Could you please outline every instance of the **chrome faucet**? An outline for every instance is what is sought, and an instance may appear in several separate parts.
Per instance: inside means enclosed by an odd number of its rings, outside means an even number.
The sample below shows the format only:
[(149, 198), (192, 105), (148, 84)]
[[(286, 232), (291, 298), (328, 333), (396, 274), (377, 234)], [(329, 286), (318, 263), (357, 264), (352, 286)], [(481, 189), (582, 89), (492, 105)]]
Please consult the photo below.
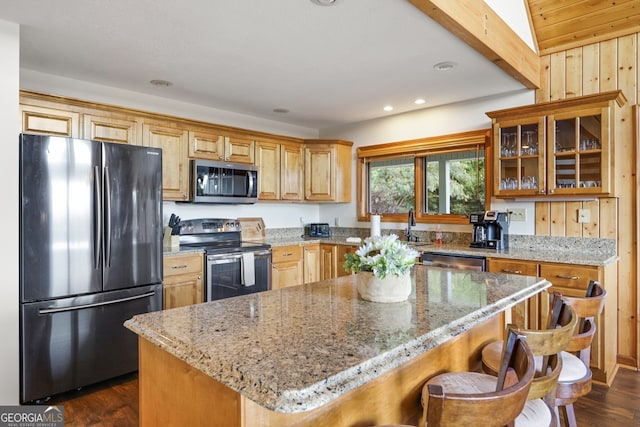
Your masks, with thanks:
[[(408, 243), (409, 242), (413, 241), (414, 239), (413, 233), (411, 227), (416, 225), (414, 209), (412, 208), (411, 208), (408, 213), (408, 222), (406, 235)], [(417, 242), (417, 237), (416, 240)]]

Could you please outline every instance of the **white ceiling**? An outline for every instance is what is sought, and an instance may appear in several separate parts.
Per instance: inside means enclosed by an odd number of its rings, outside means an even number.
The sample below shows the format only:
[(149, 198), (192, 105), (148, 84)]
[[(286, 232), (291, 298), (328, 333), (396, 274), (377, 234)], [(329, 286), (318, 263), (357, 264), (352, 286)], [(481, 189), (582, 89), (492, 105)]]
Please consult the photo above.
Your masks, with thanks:
[[(523, 86), (404, 0), (339, 0), (331, 7), (316, 6), (309, 0), (182, 0), (2, 0), (0, 19), (20, 24), (21, 68), (72, 78), (317, 129), (365, 120), (412, 110), (520, 90)], [(435, 71), (433, 65), (444, 61), (453, 61), (459, 66), (448, 72)], [(148, 82), (153, 79), (164, 79), (174, 83), (169, 87), (154, 87)], [(273, 108), (286, 108), (290, 113), (273, 113)], [(382, 111), (386, 104), (394, 105), (394, 112)], [(427, 102), (420, 106), (413, 104), (419, 96)]]

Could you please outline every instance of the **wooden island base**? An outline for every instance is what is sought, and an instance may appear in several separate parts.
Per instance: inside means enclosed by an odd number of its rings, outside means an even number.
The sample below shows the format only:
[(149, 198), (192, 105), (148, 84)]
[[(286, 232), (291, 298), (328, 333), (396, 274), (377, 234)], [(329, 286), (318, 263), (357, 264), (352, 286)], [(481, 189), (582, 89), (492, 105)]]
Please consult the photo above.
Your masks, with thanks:
[(393, 423), (406, 423), (417, 425), (422, 413), (420, 400), (422, 387), (429, 377), (447, 371), (463, 371), (477, 369), (480, 351), (486, 343), (502, 338), (504, 331), (504, 314), (500, 314), (426, 352), (397, 368), (380, 376), (321, 407), (310, 411), (291, 414), (279, 413), (264, 408), (194, 368), (141, 337), (139, 343), (140, 426), (218, 426), (222, 427), (287, 426), (366, 426)]

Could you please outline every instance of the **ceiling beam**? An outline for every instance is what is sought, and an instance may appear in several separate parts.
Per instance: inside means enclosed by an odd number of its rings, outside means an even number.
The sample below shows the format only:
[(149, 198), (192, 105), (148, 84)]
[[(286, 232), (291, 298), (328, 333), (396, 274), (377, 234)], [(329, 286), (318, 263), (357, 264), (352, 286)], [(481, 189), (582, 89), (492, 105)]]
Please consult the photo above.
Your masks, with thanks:
[(418, 9), (494, 63), (512, 77), (530, 89), (537, 89), (540, 85), (540, 58), (484, 1), (472, 0), (408, 0)]

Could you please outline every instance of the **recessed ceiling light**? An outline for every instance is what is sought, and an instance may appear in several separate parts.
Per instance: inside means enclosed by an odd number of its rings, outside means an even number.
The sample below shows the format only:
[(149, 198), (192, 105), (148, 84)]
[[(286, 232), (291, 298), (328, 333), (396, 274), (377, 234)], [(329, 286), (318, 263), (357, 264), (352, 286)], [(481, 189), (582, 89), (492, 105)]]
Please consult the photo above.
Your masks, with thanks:
[(309, 0), (313, 3), (320, 6), (331, 6), (336, 4), (337, 0)]
[(433, 68), (437, 71), (449, 71), (456, 67), (457, 63), (449, 61), (445, 61), (447, 62), (441, 62), (434, 65)]
[(418, 105), (424, 104), (426, 101), (424, 99), (420, 98), (417, 99), (413, 102)]
[(167, 87), (172, 85), (172, 83), (170, 81), (158, 79), (154, 79), (150, 81), (150, 84), (157, 87)]
[(383, 108), (385, 112), (386, 111), (392, 111), (393, 109), (394, 108), (390, 105), (388, 105)]
[(272, 111), (275, 113), (280, 113), (282, 114), (287, 113), (291, 110), (284, 108), (274, 108)]

